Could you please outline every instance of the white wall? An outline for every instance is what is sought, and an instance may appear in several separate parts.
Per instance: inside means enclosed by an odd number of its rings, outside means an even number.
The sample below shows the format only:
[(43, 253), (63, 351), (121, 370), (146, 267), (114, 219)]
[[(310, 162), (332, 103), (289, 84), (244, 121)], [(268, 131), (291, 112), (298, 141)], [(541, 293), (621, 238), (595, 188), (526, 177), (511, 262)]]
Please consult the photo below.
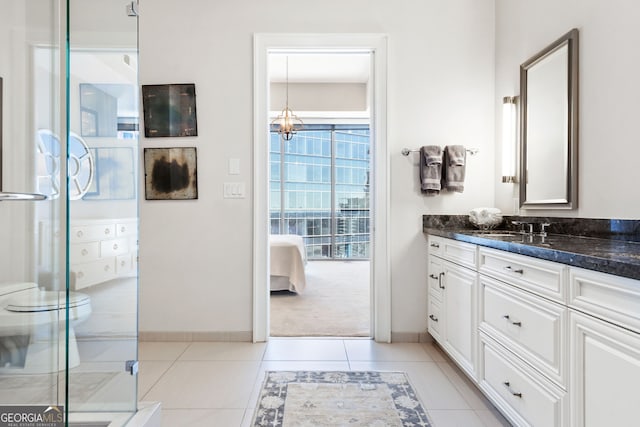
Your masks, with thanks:
[[(323, 111), (327, 112), (338, 111), (365, 111), (367, 107), (367, 84), (363, 83), (289, 83), (289, 107), (295, 114), (300, 115), (299, 111)], [(270, 88), (270, 110), (280, 112), (286, 103), (286, 83), (271, 83)]]
[[(618, 0), (606, 2), (599, 0), (539, 0), (535, 1), (515, 0), (496, 0), (496, 101), (508, 95), (519, 94), (519, 66), (530, 57), (574, 27), (579, 29), (579, 91), (578, 210), (556, 211), (523, 210), (520, 214), (599, 218), (639, 219), (640, 201), (634, 188), (640, 180), (638, 161), (640, 157), (640, 135), (635, 127), (640, 116), (638, 105), (640, 94), (637, 71), (640, 66), (640, 51), (637, 46), (640, 41), (640, 2), (633, 0)], [(507, 213), (513, 209), (512, 198), (518, 194), (513, 184), (496, 184), (496, 204)], [(496, 102), (496, 113), (502, 107)]]
[[(388, 135), (390, 160), (392, 332), (424, 332), (426, 328), (426, 246), (420, 219), (426, 213), (465, 213), (473, 207), (494, 204), (494, 0), (408, 0), (400, 2), (370, 0), (299, 2), (292, 0), (245, 0), (233, 2), (142, 0), (140, 24), (140, 78), (142, 84), (194, 82), (197, 90), (198, 137), (141, 139), (142, 147), (196, 146), (198, 150), (198, 201), (141, 201), (140, 263), (141, 267), (140, 331), (249, 332), (252, 324), (252, 107), (252, 37), (254, 33), (353, 32), (388, 34)], [(427, 144), (462, 144), (480, 149), (479, 155), (469, 158), (465, 193), (426, 198), (419, 193), (416, 156), (404, 157), (399, 153), (403, 147), (415, 148)], [(248, 190), (246, 199), (222, 199), (222, 183), (228, 181), (244, 181)], [(240, 158), (241, 174), (235, 177), (227, 174), (228, 158)], [(286, 21), (282, 21), (282, 10), (286, 10)]]

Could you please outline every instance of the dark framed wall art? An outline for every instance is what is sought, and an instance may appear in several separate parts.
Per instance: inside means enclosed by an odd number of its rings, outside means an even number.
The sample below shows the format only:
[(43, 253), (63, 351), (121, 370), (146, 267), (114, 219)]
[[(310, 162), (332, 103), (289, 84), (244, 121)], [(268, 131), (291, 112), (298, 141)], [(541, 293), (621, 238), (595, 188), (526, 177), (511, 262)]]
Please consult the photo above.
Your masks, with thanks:
[(145, 200), (182, 200), (198, 198), (197, 181), (197, 153), (195, 147), (182, 147), (178, 148), (144, 148)]
[(176, 137), (197, 136), (197, 124), (195, 84), (164, 84), (160, 85), (142, 85), (142, 94), (145, 137)]

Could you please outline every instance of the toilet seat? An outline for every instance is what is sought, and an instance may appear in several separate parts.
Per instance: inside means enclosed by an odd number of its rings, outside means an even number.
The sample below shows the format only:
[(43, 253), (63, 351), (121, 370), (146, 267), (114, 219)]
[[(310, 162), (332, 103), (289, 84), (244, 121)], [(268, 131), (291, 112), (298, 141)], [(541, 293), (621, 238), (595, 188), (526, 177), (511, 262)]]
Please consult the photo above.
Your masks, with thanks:
[[(66, 295), (64, 291), (57, 292), (55, 291), (37, 291), (28, 292), (23, 295), (17, 295), (8, 300), (5, 309), (12, 312), (36, 312), (62, 310), (67, 307)], [(88, 304), (90, 303), (90, 297), (85, 294), (74, 292), (70, 292), (69, 297), (69, 308), (73, 308)]]

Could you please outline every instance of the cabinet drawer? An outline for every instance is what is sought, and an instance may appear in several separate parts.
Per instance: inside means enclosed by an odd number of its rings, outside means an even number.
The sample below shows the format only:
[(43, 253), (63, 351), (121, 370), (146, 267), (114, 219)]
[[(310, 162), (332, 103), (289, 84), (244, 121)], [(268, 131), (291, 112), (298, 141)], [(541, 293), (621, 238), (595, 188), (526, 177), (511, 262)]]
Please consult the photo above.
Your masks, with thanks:
[(99, 242), (89, 242), (87, 243), (77, 243), (69, 245), (69, 254), (71, 263), (81, 263), (91, 261), (98, 259), (99, 255)]
[(556, 263), (526, 256), (508, 253), (487, 248), (480, 248), (479, 253), (479, 269), (481, 273), (498, 279), (561, 303), (566, 303), (566, 292), (565, 287), (566, 266)]
[(129, 248), (129, 243), (127, 239), (114, 239), (112, 240), (104, 241), (100, 242), (100, 256), (105, 257), (120, 255), (128, 252)]
[(477, 246), (473, 244), (447, 239), (442, 239), (440, 256), (447, 260), (473, 269), (477, 269)]
[(429, 254), (433, 254), (438, 255), (441, 253), (441, 249), (443, 246), (443, 238), (442, 238), (438, 236), (429, 235), (428, 238), (428, 248)]
[(106, 258), (86, 263), (78, 264), (74, 264), (70, 266), (72, 272), (74, 277), (74, 285), (73, 287), (75, 290), (83, 288), (87, 286), (114, 278), (116, 273), (116, 259), (113, 257), (110, 258)]
[(114, 237), (116, 232), (116, 228), (115, 224), (100, 224), (96, 225), (79, 225), (70, 227), (70, 233), (69, 237), (71, 242), (77, 242), (97, 240)]
[(640, 332), (640, 281), (574, 267), (569, 268), (569, 305), (573, 308), (630, 329), (636, 332)]
[(567, 352), (567, 307), (549, 301), (492, 279), (481, 276), (480, 281), (480, 328), (492, 337), (563, 387), (567, 384), (566, 358)]
[(124, 222), (116, 224), (116, 236), (120, 237), (129, 236), (137, 236), (138, 231), (137, 228), (137, 222)]
[(520, 361), (499, 345), (492, 342), (490, 338), (480, 333), (481, 343), (480, 356), (482, 366), (480, 380), (480, 386), (490, 397), (494, 402), (511, 420), (516, 426), (529, 426), (558, 427), (566, 425), (565, 420), (567, 416), (566, 399), (566, 393), (543, 376)]
[(121, 255), (116, 257), (116, 272), (118, 276), (126, 276), (131, 274), (135, 271), (134, 266), (135, 266), (132, 254)]
[(438, 302), (433, 300), (432, 295), (429, 295), (428, 316), (428, 325), (429, 331), (433, 338), (443, 345), (441, 332), (443, 327), (442, 323), (444, 319), (441, 316), (441, 306)]

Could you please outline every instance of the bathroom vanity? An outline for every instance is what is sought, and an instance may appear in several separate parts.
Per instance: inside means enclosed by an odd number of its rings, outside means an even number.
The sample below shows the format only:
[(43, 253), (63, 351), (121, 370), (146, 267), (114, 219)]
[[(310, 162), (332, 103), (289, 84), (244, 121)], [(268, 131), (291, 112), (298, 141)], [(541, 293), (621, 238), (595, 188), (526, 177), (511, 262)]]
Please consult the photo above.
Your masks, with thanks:
[(640, 395), (636, 392), (640, 379), (640, 243), (557, 234), (537, 235), (504, 230), (487, 232), (462, 228), (432, 227), (425, 221), (428, 244), (428, 330), (436, 341), (515, 426), (635, 426), (640, 415)]

